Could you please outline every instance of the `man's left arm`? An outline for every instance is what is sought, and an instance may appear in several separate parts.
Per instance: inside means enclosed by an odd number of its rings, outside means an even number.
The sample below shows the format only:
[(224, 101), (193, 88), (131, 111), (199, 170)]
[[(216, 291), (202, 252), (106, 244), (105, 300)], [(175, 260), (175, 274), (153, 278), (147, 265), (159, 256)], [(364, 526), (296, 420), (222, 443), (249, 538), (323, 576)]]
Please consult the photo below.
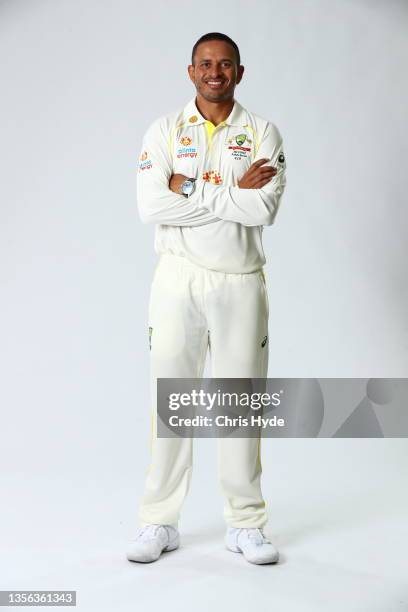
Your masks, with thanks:
[(196, 180), (195, 190), (189, 199), (194, 204), (211, 212), (220, 219), (236, 222), (246, 226), (270, 225), (274, 222), (286, 184), (286, 162), (283, 147), (283, 142), (279, 131), (275, 125), (268, 122), (256, 154), (255, 161), (265, 158), (271, 159), (267, 164), (276, 168), (277, 172), (269, 182), (260, 189), (244, 189), (237, 186), (220, 186), (212, 184), (200, 178)]

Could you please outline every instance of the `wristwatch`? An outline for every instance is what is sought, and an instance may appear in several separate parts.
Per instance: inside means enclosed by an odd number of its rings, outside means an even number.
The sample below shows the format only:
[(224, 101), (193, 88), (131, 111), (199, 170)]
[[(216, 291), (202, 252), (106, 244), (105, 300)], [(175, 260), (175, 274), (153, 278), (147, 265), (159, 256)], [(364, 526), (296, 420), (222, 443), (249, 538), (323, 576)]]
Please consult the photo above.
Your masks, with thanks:
[(188, 178), (182, 183), (180, 188), (181, 194), (187, 197), (189, 197), (193, 192), (195, 187), (195, 183), (196, 179), (194, 178)]

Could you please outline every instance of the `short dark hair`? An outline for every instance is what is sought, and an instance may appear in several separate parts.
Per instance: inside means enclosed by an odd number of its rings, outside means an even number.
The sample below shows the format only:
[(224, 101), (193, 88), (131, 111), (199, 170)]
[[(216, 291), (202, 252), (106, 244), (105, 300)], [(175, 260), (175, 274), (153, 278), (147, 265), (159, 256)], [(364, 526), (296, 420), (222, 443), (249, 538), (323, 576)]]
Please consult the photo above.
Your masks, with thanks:
[(196, 52), (197, 48), (201, 43), (213, 40), (220, 40), (225, 42), (232, 46), (235, 52), (238, 67), (241, 61), (239, 49), (237, 45), (231, 38), (226, 35), (222, 33), (216, 32), (212, 32), (204, 35), (199, 38), (195, 44), (192, 50), (192, 55), (191, 60), (194, 65), (194, 59)]

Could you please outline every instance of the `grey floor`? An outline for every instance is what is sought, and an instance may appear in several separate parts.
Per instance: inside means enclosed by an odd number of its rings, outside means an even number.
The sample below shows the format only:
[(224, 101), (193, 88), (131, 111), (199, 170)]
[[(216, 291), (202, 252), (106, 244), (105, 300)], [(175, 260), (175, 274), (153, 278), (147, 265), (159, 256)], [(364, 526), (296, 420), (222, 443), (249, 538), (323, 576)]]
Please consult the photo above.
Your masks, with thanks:
[(280, 611), (345, 611), (390, 612), (408, 610), (407, 551), (408, 540), (407, 445), (405, 440), (327, 440), (268, 440), (263, 447), (263, 485), (270, 516), (267, 531), (280, 550), (281, 560), (278, 565), (254, 566), (224, 548), (223, 537), (222, 503), (216, 480), (215, 448), (212, 440), (196, 440), (194, 477), (180, 526), (182, 543), (180, 550), (163, 555), (158, 562), (146, 565), (128, 562), (125, 557), (126, 544), (137, 524), (135, 516), (145, 467), (142, 460), (121, 464), (121, 453), (93, 456), (81, 471), (74, 463), (56, 467), (51, 460), (34, 471), (28, 460), (8, 469), (2, 476), (0, 589), (71, 589), (77, 591), (77, 608), (84, 611), (149, 609), (204, 610), (261, 608)]

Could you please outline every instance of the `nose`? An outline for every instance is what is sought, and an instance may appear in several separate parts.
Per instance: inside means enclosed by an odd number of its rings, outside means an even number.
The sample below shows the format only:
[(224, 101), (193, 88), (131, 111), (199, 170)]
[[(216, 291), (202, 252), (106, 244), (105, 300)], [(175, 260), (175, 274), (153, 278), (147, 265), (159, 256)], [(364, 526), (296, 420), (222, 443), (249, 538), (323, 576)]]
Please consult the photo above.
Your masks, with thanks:
[(209, 72), (210, 78), (216, 79), (222, 76), (222, 71), (220, 67), (218, 66), (213, 66), (210, 70)]

